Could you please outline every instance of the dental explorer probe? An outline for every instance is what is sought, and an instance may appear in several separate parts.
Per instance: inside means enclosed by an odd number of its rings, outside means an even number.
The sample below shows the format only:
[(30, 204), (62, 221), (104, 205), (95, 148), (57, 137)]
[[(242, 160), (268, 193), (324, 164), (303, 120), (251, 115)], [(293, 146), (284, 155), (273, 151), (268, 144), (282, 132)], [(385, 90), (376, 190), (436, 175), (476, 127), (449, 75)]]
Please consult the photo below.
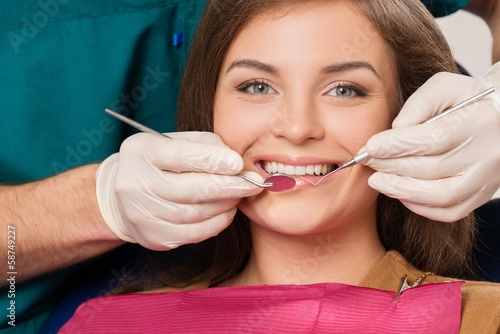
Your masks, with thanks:
[[(267, 177), (263, 183), (254, 180), (243, 174), (236, 175), (255, 185), (273, 192), (278, 192), (291, 189), (295, 186), (296, 182), (292, 176), (285, 174), (273, 174)], [(144, 125), (125, 116), (114, 111), (109, 109), (105, 109), (106, 113), (141, 131), (159, 136), (170, 139), (175, 140), (175, 139), (167, 135), (154, 130)], [(269, 181), (271, 178), (272, 182)]]
[[(491, 87), (471, 97), (466, 100), (451, 107), (425, 121), (419, 124), (425, 124), (430, 123), (447, 115), (465, 107), (473, 103), (487, 95), (495, 91), (495, 87)], [(364, 151), (355, 156), (353, 159), (340, 166), (328, 173), (323, 176), (318, 182), (314, 183), (304, 178), (307, 181), (314, 185), (318, 185), (322, 180), (328, 176), (341, 170), (346, 168), (351, 167), (369, 158), (368, 152)], [(270, 179), (267, 177), (266, 182)]]

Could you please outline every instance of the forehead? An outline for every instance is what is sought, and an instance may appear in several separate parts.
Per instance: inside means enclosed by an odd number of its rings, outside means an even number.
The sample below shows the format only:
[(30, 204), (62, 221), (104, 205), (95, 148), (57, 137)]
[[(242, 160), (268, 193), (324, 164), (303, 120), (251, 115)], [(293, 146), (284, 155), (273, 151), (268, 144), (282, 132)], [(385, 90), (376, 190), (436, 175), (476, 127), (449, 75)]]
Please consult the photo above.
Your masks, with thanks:
[(356, 5), (349, 1), (311, 1), (290, 5), (284, 4), (267, 9), (250, 20), (236, 36), (225, 58), (251, 57), (254, 55), (263, 58), (292, 61), (300, 54), (302, 64), (307, 63), (308, 59), (312, 63), (324, 62), (369, 61), (382, 70), (394, 71), (393, 57), (389, 48), (375, 27)]

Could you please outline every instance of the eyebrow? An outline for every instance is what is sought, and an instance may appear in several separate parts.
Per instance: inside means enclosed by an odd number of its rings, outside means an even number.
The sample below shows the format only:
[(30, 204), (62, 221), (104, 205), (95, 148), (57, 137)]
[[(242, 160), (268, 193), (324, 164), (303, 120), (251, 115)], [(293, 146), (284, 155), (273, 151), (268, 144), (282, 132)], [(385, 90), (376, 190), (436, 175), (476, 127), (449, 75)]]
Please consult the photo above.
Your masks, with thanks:
[(350, 62), (346, 62), (330, 65), (322, 69), (321, 73), (327, 74), (346, 71), (365, 68), (369, 70), (375, 74), (378, 79), (382, 79), (381, 78), (379, 74), (370, 63), (363, 61), (354, 61)]
[[(327, 74), (359, 69), (367, 69), (374, 73), (377, 78), (381, 79), (379, 74), (370, 63), (363, 61), (352, 61), (350, 62), (346, 62), (334, 64), (325, 67), (321, 69), (321, 73)], [(279, 72), (277, 68), (273, 66), (254, 59), (241, 59), (235, 61), (231, 63), (226, 72), (227, 73), (236, 68), (247, 68), (254, 69), (268, 73), (273, 74), (278, 74)]]
[(237, 60), (231, 63), (231, 64), (226, 71), (226, 73), (227, 73), (233, 69), (238, 67), (249, 68), (259, 70), (267, 73), (274, 74), (278, 74), (278, 72), (277, 68), (271, 65), (252, 59), (240, 59), (242, 60)]

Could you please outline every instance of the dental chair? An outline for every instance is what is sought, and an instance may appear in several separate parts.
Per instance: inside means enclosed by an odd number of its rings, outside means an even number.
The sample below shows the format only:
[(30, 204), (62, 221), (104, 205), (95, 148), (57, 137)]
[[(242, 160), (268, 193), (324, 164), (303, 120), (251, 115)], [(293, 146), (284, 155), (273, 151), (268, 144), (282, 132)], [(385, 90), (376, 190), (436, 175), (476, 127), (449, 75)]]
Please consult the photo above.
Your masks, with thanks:
[(474, 253), (475, 272), (478, 276), (478, 279), (487, 281), (498, 282), (500, 283), (500, 198), (490, 200), (490, 201), (476, 210), (476, 214), (478, 221), (478, 232), (476, 246)]

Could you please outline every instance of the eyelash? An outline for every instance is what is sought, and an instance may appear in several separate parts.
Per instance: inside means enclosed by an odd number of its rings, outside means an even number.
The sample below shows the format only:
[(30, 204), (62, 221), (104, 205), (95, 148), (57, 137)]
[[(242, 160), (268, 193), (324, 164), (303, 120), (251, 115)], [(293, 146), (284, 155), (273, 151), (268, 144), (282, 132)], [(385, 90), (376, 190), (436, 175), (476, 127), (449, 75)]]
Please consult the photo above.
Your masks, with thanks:
[(258, 85), (265, 85), (272, 89), (270, 83), (265, 80), (259, 79), (254, 79), (247, 81), (236, 87), (237, 90), (243, 93), (245, 93), (251, 95), (255, 95), (257, 94), (253, 93), (247, 91), (250, 87)]
[[(342, 88), (346, 88), (351, 90), (357, 95), (354, 97), (364, 97), (368, 95), (367, 90), (360, 86), (356, 84), (348, 82), (340, 82), (326, 92), (325, 95), (326, 95), (335, 89)], [(267, 86), (271, 89), (274, 90), (268, 81), (260, 79), (252, 79), (236, 87), (237, 90), (243, 93), (250, 95), (256, 95), (256, 93), (249, 92), (248, 89), (253, 86), (259, 85), (263, 85)], [(336, 96), (342, 98), (354, 98), (350, 97)]]
[[(356, 84), (347, 82), (340, 82), (336, 84), (335, 85), (335, 86), (328, 90), (328, 92), (324, 94), (327, 95), (327, 94), (335, 89), (342, 88), (346, 88), (351, 90), (357, 95), (354, 97), (364, 97), (368, 95), (368, 94), (367, 90), (360, 86)], [(345, 98), (353, 98), (351, 97), (346, 97), (338, 96), (336, 97)]]

